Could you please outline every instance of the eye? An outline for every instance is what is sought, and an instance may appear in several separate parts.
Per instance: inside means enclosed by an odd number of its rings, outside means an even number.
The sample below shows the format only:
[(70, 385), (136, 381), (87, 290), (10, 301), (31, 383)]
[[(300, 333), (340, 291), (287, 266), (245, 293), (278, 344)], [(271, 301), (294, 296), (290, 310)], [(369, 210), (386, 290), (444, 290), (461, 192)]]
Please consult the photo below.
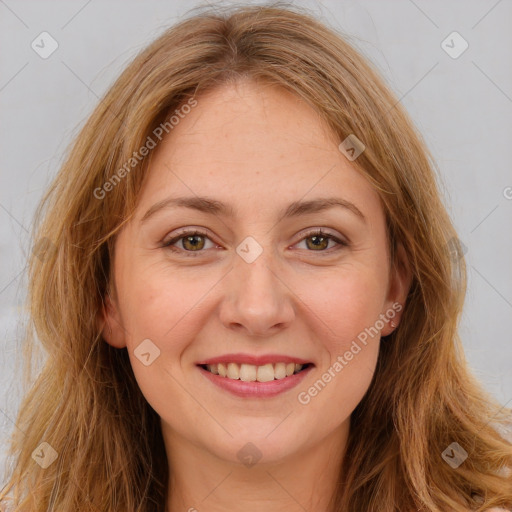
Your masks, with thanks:
[(321, 229), (307, 233), (303, 239), (299, 243), (305, 242), (306, 248), (314, 252), (332, 252), (326, 250), (334, 247), (332, 246), (329, 247), (330, 242), (334, 242), (337, 246), (348, 246), (348, 243), (340, 239), (334, 235), (323, 231)]
[[(197, 253), (204, 252), (203, 249), (208, 249), (216, 246), (210, 239), (206, 233), (197, 229), (182, 232), (178, 235), (165, 242), (161, 245), (168, 248), (173, 251), (178, 252)], [(306, 248), (310, 252), (332, 252), (333, 246), (329, 246), (330, 242), (334, 244), (334, 250), (336, 250), (336, 245), (348, 247), (348, 243), (331, 234), (319, 229), (308, 233), (303, 237), (299, 244), (305, 242)], [(210, 242), (210, 247), (207, 246), (207, 242)]]
[[(208, 238), (207, 233), (197, 230), (187, 231), (181, 233), (177, 236), (163, 243), (163, 247), (167, 247), (172, 250), (177, 251), (182, 250), (188, 252), (201, 252), (201, 250), (210, 247), (206, 247), (206, 239), (210, 242), (212, 247), (216, 245)], [(181, 247), (173, 247), (177, 242), (181, 242)]]

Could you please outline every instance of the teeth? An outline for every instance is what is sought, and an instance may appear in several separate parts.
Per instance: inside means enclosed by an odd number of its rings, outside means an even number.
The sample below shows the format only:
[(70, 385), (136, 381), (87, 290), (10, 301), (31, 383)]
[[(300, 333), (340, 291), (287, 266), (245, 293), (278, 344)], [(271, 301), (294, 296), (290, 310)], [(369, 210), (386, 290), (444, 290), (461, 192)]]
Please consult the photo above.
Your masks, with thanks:
[(277, 379), (282, 379), (290, 376), (302, 370), (303, 365), (296, 363), (286, 363), (280, 362), (274, 364), (270, 363), (260, 366), (250, 365), (252, 364), (222, 363), (207, 365), (205, 366), (211, 373), (236, 380), (241, 380), (247, 382), (268, 382)]
[(218, 374), (223, 377), (226, 377), (227, 375), (227, 370), (226, 366), (222, 363), (220, 363), (217, 365), (218, 369)]
[(215, 374), (219, 374), (218, 365), (216, 364), (212, 364), (214, 365), (207, 365), (208, 370), (212, 373)]
[(269, 363), (269, 364), (264, 365), (257, 368), (257, 381), (260, 382), (266, 382), (274, 380), (274, 370), (273, 365)]
[(274, 375), (276, 379), (281, 379), (285, 377), (286, 377), (286, 364), (284, 363), (276, 363), (274, 369)]
[(251, 382), (256, 381), (257, 375), (257, 367), (252, 365), (244, 364), (242, 364), (240, 368), (240, 380), (248, 382)]
[(227, 370), (227, 376), (231, 379), (239, 379), (240, 375), (240, 367), (238, 364), (234, 363), (228, 363)]

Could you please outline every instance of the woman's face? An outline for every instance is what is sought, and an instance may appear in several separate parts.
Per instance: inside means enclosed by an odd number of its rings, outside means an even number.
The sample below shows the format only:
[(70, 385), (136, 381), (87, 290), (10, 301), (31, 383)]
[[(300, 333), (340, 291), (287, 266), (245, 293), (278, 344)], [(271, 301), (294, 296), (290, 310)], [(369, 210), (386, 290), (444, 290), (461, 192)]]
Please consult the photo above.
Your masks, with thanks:
[[(397, 324), (400, 316), (396, 302), (404, 302), (407, 290), (405, 276), (390, 271), (384, 215), (378, 196), (363, 176), (353, 168), (315, 112), (295, 96), (278, 88), (247, 82), (223, 86), (197, 98), (197, 105), (187, 110), (153, 153), (149, 173), (134, 217), (123, 229), (116, 240), (114, 270), (116, 293), (107, 311), (104, 336), (113, 347), (126, 347), (142, 393), (160, 417), (165, 441), (182, 440), (225, 461), (242, 462), (251, 459), (271, 462), (294, 456), (328, 439), (340, 439), (347, 435), (350, 415), (368, 389), (376, 365), (380, 336), (391, 333), (390, 318)], [(308, 365), (293, 376), (294, 363)]]

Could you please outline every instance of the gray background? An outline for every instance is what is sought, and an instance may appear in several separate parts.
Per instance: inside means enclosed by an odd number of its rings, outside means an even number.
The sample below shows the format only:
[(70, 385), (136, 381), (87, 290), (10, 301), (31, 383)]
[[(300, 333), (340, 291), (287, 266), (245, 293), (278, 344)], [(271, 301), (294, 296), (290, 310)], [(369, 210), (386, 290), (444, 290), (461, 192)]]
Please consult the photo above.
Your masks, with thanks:
[[(439, 0), (353, 1), (294, 2), (309, 8), (321, 18), (351, 36), (351, 41), (375, 63), (413, 118), (438, 164), (445, 201), (465, 248), (469, 272), (468, 293), (460, 331), (469, 363), (486, 387), (503, 405), (512, 403), (512, 171), (512, 0)], [(138, 51), (198, 3), (181, 1), (30, 1), (0, 0), (0, 107), (2, 115), (0, 134), (0, 464), (19, 404), (21, 385), (13, 370), (20, 353), (21, 328), (16, 325), (22, 316), (26, 282), (24, 273), (31, 221), (35, 206), (60, 165), (68, 143), (115, 78)], [(457, 59), (447, 55), (440, 43), (457, 30), (470, 46)], [(58, 42), (58, 50), (44, 60), (30, 46), (44, 30)], [(458, 41), (444, 43), (460, 49)]]

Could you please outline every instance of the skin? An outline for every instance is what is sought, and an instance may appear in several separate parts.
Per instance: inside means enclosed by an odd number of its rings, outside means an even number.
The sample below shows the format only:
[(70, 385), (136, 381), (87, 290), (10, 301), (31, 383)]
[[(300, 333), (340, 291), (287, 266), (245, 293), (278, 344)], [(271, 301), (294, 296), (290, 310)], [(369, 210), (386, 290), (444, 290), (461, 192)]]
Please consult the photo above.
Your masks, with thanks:
[[(352, 341), (398, 301), (403, 305), (411, 282), (407, 264), (399, 271), (390, 267), (383, 208), (376, 192), (340, 151), (336, 140), (312, 108), (286, 90), (249, 81), (222, 86), (197, 98), (198, 102), (153, 152), (149, 172), (134, 217), (117, 236), (114, 265), (115, 291), (102, 318), (104, 339), (115, 347), (128, 349), (134, 373), (143, 394), (160, 417), (170, 470), (168, 511), (173, 512), (193, 510), (214, 512), (235, 509), (248, 512), (326, 510), (344, 453), (352, 412), (368, 389), (376, 364), (380, 339), (394, 330), (388, 323), (306, 406), (298, 402), (297, 394), (308, 389), (350, 346)], [(212, 384), (195, 365), (200, 360), (234, 352), (254, 354), (284, 354), (312, 361), (315, 367), (297, 387), (272, 398), (238, 398)], [(164, 208), (142, 223), (145, 212), (159, 201), (176, 196), (206, 196), (232, 205), (234, 216), (206, 213), (183, 207)], [(366, 218), (366, 223), (348, 209), (336, 207), (283, 220), (278, 213), (293, 201), (335, 196), (354, 203)], [(181, 239), (174, 243), (175, 252), (162, 244), (186, 227), (206, 229), (208, 238), (199, 237), (199, 252)], [(254, 238), (264, 250), (254, 262), (248, 264), (235, 250), (248, 235)], [(160, 349), (160, 355), (147, 367), (134, 355), (135, 348), (147, 338)], [(256, 446), (262, 458), (252, 467), (244, 466), (236, 455), (249, 441)], [(347, 248), (332, 241), (318, 249), (310, 241), (315, 227), (350, 243)], [(400, 323), (398, 312), (392, 321)]]

